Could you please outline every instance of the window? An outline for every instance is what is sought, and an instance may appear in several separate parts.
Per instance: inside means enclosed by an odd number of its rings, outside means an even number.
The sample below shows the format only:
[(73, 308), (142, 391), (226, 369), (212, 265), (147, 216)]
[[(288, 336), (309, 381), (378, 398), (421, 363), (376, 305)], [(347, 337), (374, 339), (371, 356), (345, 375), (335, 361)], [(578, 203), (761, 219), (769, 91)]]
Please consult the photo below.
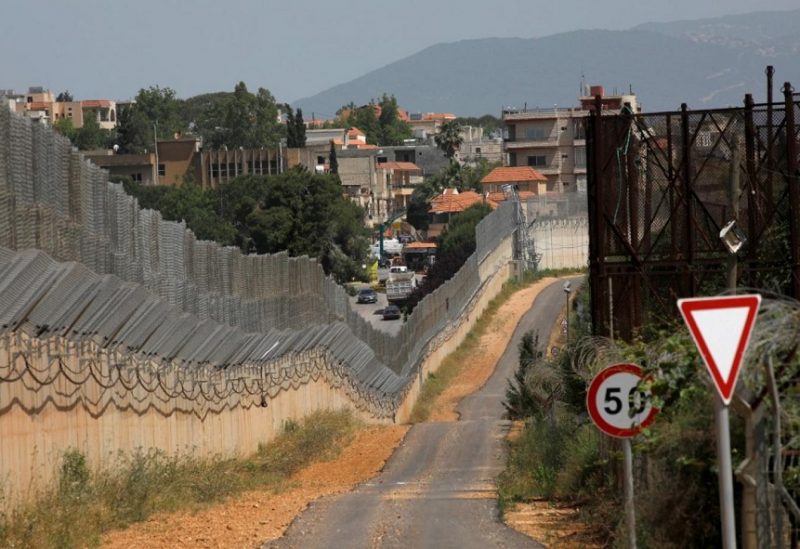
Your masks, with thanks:
[(319, 165), (324, 165), (326, 162), (326, 160), (324, 156), (317, 156), (317, 162), (315, 162)]
[(575, 167), (586, 167), (586, 151), (585, 147), (576, 147), (575, 150)]
[(530, 127), (526, 129), (526, 139), (533, 140), (542, 140), (547, 138), (547, 136), (544, 128), (538, 127)]
[(565, 126), (561, 126), (560, 128), (560, 132), (561, 130), (562, 132), (567, 130), (567, 127)]
[(383, 156), (379, 156), (378, 158), (377, 156), (376, 162), (380, 164), (385, 163), (388, 161), (387, 157)]
[(562, 154), (561, 157), (563, 160), (567, 160), (569, 157), (569, 155), (567, 154)]
[(542, 155), (535, 156), (527, 156), (527, 165), (534, 167), (546, 167), (547, 163), (546, 156)]
[(222, 177), (227, 177), (228, 175), (228, 164), (224, 163), (221, 163), (217, 166), (219, 166), (219, 176)]
[(130, 174), (131, 179), (135, 182), (141, 182), (142, 180), (142, 174), (140, 173), (134, 173)]
[(585, 139), (586, 137), (585, 130), (585, 126), (583, 120), (576, 120), (574, 123), (574, 134), (575, 132), (574, 139)]
[(475, 150), (475, 154), (478, 156), (482, 155), (481, 154), (481, 149), (480, 147), (476, 147)]
[(166, 173), (165, 164), (158, 164), (158, 175), (161, 176), (166, 176)]

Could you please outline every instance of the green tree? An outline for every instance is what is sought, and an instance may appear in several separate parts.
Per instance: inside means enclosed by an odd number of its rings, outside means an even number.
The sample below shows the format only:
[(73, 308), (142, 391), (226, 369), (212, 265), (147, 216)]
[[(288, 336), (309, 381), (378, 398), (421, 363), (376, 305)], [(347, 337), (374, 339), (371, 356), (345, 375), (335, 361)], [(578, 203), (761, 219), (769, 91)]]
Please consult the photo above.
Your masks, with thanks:
[(62, 135), (70, 139), (74, 143), (76, 134), (76, 130), (74, 126), (73, 122), (71, 118), (61, 118), (53, 124), (53, 129)]
[(365, 133), (367, 143), (381, 145), (381, 128), (375, 112), (374, 103), (371, 102), (369, 105), (359, 108), (352, 113), (347, 125), (349, 127), (356, 127)]
[(76, 131), (73, 142), (78, 149), (82, 150), (91, 150), (103, 147), (106, 143), (108, 132), (101, 129), (94, 111), (89, 110), (84, 112), (84, 121), (83, 126)]
[(381, 109), (381, 113), (379, 119), (380, 130), (379, 145), (390, 146), (403, 144), (404, 140), (413, 137), (413, 133), (409, 124), (400, 119), (397, 101), (394, 95), (383, 94), (379, 105)]
[(279, 121), (279, 114), (277, 102), (269, 90), (265, 88), (259, 88), (256, 93), (255, 112), (256, 138), (254, 143), (254, 147), (276, 147), (280, 141), (283, 135), (283, 128)]
[(292, 148), (299, 148), (298, 142), (297, 127), (296, 117), (293, 108), (287, 104), (286, 107), (287, 116), (286, 127), (287, 147)]
[(446, 157), (452, 161), (456, 153), (463, 141), (461, 134), (461, 125), (455, 121), (451, 120), (442, 124), (439, 133), (434, 137), (437, 147), (445, 153)]
[(132, 106), (121, 109), (118, 113), (117, 143), (120, 148), (120, 152), (141, 154), (146, 150), (154, 150), (156, 134), (161, 139), (172, 139), (176, 133), (181, 133), (187, 129), (180, 115), (180, 102), (176, 97), (175, 91), (170, 88), (162, 88), (155, 86), (146, 89), (140, 89)]
[[(168, 87), (151, 86), (150, 88), (140, 90), (135, 99), (134, 110), (143, 114), (144, 118), (150, 123), (148, 131), (152, 133), (154, 125), (158, 139), (172, 139), (176, 133), (180, 133), (186, 130), (180, 115), (180, 102), (177, 98), (174, 90)], [(152, 138), (146, 141), (153, 142)]]
[(305, 147), (306, 143), (306, 130), (305, 123), (303, 118), (302, 109), (298, 108), (296, 112), (294, 123), (295, 123), (295, 132), (297, 147)]
[(68, 91), (70, 90), (63, 90), (65, 91), (60, 92), (56, 98), (56, 102), (71, 102), (74, 100), (72, 94)]
[(338, 174), (338, 162), (336, 148), (332, 140), (330, 146), (329, 159), (329, 163), (330, 173), (334, 174)]
[(447, 227), (439, 238), (437, 256), (436, 261), (421, 284), (414, 291), (406, 303), (407, 312), (410, 313), (419, 301), (454, 276), (476, 248), (475, 229), (480, 220), (492, 211), (490, 206), (486, 204), (475, 204), (462, 212), (451, 217)]

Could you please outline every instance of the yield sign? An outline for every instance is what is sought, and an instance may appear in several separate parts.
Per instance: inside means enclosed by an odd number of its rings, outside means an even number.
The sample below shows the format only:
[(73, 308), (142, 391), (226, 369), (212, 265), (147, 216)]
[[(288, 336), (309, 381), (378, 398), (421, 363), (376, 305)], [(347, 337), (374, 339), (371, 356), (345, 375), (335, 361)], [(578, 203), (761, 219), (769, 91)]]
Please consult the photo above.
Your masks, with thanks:
[(742, 360), (747, 347), (761, 300), (761, 295), (747, 295), (678, 299), (678, 306), (719, 393), (725, 405), (729, 404), (733, 394)]

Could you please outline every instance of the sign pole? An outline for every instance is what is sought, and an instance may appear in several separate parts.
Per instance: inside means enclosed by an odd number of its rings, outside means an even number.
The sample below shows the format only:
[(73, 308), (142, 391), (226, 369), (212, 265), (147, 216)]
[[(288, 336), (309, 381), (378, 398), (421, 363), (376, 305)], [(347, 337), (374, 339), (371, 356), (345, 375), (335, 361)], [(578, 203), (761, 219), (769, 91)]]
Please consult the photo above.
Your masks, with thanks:
[(718, 473), (723, 549), (736, 549), (736, 530), (734, 506), (733, 474), (732, 470), (729, 417), (729, 408), (718, 395), (715, 399), (715, 415), (717, 431), (717, 450), (719, 474)]
[(632, 364), (623, 363), (612, 365), (599, 372), (590, 383), (587, 393), (587, 408), (590, 418), (603, 433), (613, 437), (622, 439), (624, 478), (624, 507), (629, 549), (637, 548), (634, 497), (633, 458), (630, 439), (652, 423), (659, 410), (651, 404), (651, 395), (649, 389), (639, 387), (639, 383), (645, 377), (640, 366)]
[(637, 545), (636, 540), (636, 532), (634, 498), (634, 489), (633, 466), (631, 443), (629, 438), (622, 439), (624, 472), (624, 491), (626, 519), (628, 534), (628, 547), (631, 549), (636, 549)]

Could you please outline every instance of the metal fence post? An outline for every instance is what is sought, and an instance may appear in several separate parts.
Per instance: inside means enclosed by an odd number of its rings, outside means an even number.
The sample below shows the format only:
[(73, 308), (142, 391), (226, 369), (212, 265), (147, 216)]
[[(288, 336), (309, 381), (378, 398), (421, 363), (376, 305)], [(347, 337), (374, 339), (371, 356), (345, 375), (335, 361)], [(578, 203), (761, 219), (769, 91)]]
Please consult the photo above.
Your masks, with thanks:
[(681, 172), (683, 181), (682, 192), (685, 203), (685, 226), (686, 230), (685, 241), (685, 260), (687, 264), (685, 282), (688, 295), (695, 296), (695, 285), (694, 260), (695, 252), (694, 248), (693, 207), (691, 183), (692, 179), (691, 172), (691, 141), (689, 126), (688, 108), (686, 103), (681, 103), (681, 138), (682, 144)]
[(786, 131), (787, 181), (789, 192), (789, 222), (792, 266), (791, 264), (791, 295), (796, 299), (800, 299), (800, 191), (797, 173), (797, 150), (793, 92), (791, 84), (787, 81), (784, 86)]

